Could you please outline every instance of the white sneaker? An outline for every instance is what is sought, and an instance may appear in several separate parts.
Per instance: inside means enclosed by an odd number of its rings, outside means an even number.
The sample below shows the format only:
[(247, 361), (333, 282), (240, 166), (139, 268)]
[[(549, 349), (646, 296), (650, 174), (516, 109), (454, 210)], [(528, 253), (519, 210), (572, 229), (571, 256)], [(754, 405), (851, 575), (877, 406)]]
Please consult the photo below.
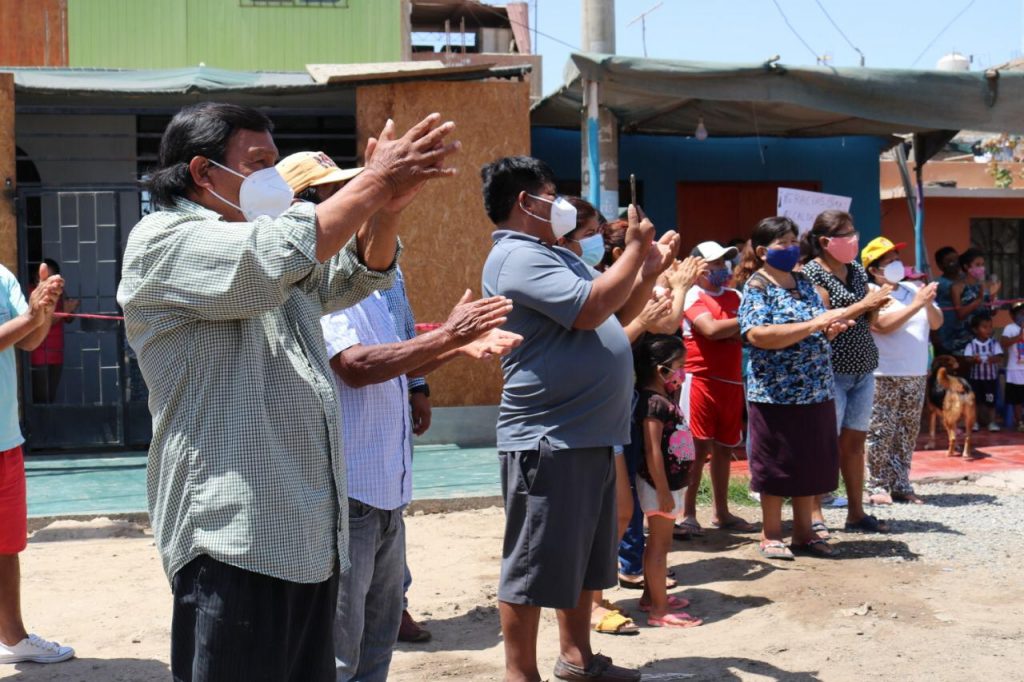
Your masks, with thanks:
[(976, 422), (975, 422), (972, 428), (973, 433), (974, 432), (978, 432), (980, 429), (979, 424)]
[(6, 645), (0, 642), (0, 663), (34, 662), (39, 663), (55, 663), (65, 661), (71, 658), (75, 655), (73, 648), (60, 645), (56, 642), (49, 641), (30, 633), (28, 637), (13, 645)]
[(988, 427), (988, 431), (993, 432), (999, 432), (1000, 428), (998, 424), (997, 425), (994, 421), (989, 423)]

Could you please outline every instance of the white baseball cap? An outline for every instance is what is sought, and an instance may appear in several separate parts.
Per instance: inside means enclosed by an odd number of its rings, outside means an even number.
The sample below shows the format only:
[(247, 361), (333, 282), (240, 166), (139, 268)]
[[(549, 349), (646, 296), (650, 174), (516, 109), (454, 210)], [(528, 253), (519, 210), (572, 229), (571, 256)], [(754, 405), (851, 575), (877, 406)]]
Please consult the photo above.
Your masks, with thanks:
[(708, 261), (714, 261), (722, 259), (731, 259), (737, 255), (738, 251), (736, 247), (724, 247), (714, 241), (706, 241), (697, 245), (690, 254), (693, 256), (698, 256)]

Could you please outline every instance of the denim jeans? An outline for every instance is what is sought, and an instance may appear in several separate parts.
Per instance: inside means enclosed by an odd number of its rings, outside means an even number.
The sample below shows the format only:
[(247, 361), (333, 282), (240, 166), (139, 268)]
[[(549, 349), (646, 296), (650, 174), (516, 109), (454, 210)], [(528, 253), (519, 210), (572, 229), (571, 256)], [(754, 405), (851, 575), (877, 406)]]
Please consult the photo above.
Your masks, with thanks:
[(618, 556), (620, 574), (632, 576), (643, 576), (643, 556), (645, 545), (643, 512), (641, 508), (636, 489), (636, 474), (639, 461), (643, 456), (643, 446), (639, 430), (633, 425), (632, 430), (631, 444), (624, 446), (624, 455), (633, 497), (633, 513), (626, 531), (619, 545)]
[(334, 628), (335, 652), (337, 659), (337, 681), (382, 682), (386, 680), (401, 621), (405, 564), (405, 530), (402, 509), (381, 510), (349, 497), (350, 569), (340, 576)]

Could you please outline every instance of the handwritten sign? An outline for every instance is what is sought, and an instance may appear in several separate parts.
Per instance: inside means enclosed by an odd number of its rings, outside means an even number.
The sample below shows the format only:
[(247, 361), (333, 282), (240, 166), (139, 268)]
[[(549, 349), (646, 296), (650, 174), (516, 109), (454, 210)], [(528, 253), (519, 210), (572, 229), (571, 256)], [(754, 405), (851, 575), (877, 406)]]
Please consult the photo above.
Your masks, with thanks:
[(778, 190), (777, 215), (787, 217), (794, 221), (797, 225), (801, 234), (805, 233), (811, 229), (816, 218), (821, 212), (832, 209), (844, 211), (849, 211), (852, 198), (843, 196), (781, 187)]

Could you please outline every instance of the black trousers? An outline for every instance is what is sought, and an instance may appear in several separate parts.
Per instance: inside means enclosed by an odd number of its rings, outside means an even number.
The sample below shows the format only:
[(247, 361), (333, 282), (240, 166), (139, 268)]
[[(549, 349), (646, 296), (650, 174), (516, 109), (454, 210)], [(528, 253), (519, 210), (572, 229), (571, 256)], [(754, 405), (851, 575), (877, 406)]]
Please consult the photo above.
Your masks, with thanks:
[(184, 566), (172, 579), (174, 597), (171, 651), (172, 676), (175, 682), (320, 682), (335, 682), (336, 672), (333, 638), (333, 626), (337, 595), (337, 572), (327, 581), (311, 584), (294, 583), (243, 570), (202, 555)]

